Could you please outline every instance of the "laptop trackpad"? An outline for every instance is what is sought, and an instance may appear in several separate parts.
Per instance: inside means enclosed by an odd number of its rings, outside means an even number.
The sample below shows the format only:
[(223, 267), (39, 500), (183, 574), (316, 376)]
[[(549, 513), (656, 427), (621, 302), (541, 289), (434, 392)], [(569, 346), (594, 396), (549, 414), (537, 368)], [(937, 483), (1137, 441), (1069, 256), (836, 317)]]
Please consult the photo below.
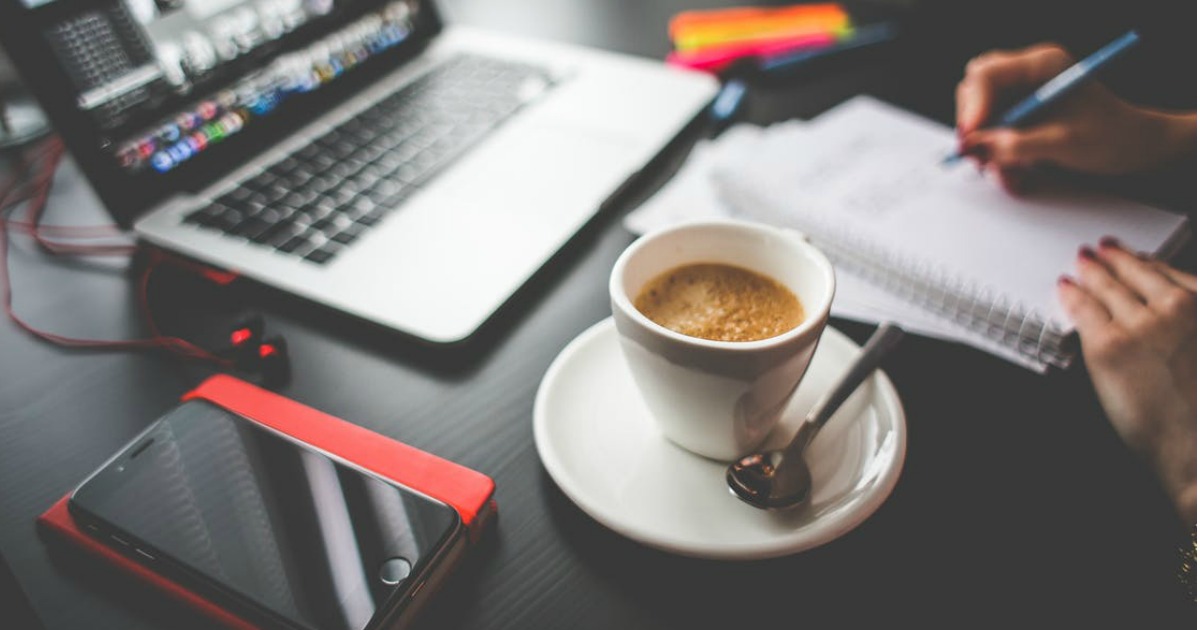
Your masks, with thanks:
[(564, 243), (628, 177), (642, 167), (632, 141), (584, 129), (539, 125), (521, 125), (505, 130), (468, 155), (385, 221), (354, 257), (355, 266), (366, 265), (384, 286), (373, 287), (373, 310), (404, 321), (406, 327), (434, 340), (454, 340), (470, 334)]

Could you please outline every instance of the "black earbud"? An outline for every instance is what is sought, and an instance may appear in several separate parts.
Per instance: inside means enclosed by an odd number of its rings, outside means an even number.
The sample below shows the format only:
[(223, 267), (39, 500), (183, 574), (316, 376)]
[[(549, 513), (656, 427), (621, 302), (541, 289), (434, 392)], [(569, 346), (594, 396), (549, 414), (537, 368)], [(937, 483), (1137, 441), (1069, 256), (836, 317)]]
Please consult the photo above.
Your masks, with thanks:
[(238, 317), (227, 331), (227, 346), (216, 353), (233, 361), (236, 371), (266, 387), (275, 387), (286, 383), (290, 376), (290, 359), (286, 341), (280, 334), (265, 339), (265, 321), (261, 314), (254, 312), (248, 312)]
[(276, 335), (261, 342), (257, 345), (256, 352), (257, 358), (254, 365), (262, 380), (263, 385), (270, 388), (285, 384), (290, 378), (290, 359), (286, 341), (282, 336)]

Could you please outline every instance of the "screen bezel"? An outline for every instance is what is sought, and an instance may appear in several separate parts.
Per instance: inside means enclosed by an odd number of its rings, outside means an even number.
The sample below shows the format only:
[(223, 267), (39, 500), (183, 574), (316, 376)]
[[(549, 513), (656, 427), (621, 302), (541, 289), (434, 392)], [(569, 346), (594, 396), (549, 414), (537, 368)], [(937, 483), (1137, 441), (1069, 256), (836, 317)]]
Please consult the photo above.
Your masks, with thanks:
[[(65, 16), (64, 0), (33, 8), (26, 8), (21, 0), (0, 0), (0, 41), (25, 85), (36, 98), (71, 154), (92, 185), (111, 216), (121, 227), (129, 227), (142, 215), (177, 192), (200, 190), (285, 138), (291, 133), (352, 96), (419, 53), (442, 28), (443, 24), (433, 0), (418, 0), (418, 19), (409, 38), (394, 48), (386, 51), (318, 91), (310, 94), (281, 115), (267, 119), (190, 160), (188, 164), (163, 174), (132, 174), (121, 169), (111, 155), (101, 149), (97, 128), (75, 102), (76, 91), (42, 35), (42, 27)], [(339, 17), (344, 20), (383, 5), (389, 0), (368, 0), (353, 13)], [(99, 4), (98, 0), (70, 0), (72, 12), (91, 4)]]
[[(129, 457), (160, 424), (168, 420), (169, 412), (148, 426), (95, 471), (71, 493), (67, 503), (69, 512), (83, 525), (81, 529), (101, 544), (215, 602), (257, 625), (265, 624), (298, 630), (315, 630), (295, 623), (287, 617), (258, 603), (248, 596), (213, 579), (182, 561), (140, 539), (125, 528), (102, 517), (90, 510), (76, 498), (89, 483), (115, 487), (125, 475), (116, 467), (131, 465), (137, 459)], [(194, 399), (180, 405), (203, 405), (259, 430), (265, 431), (313, 453), (405, 492), (425, 499), (447, 510), (451, 518), (450, 525), (433, 547), (428, 559), (414, 566), (412, 574), (390, 596), (387, 602), (379, 606), (373, 619), (393, 623), (401, 616), (408, 614), (414, 589), (421, 588), (440, 570), (448, 569), (456, 550), (466, 541), (466, 529), (457, 510), (444, 502), (415, 489), (386, 478), (325, 450), (203, 399)], [(122, 546), (111, 539), (112, 534), (118, 534), (129, 546)], [(155, 557), (148, 560), (136, 552), (140, 548)]]

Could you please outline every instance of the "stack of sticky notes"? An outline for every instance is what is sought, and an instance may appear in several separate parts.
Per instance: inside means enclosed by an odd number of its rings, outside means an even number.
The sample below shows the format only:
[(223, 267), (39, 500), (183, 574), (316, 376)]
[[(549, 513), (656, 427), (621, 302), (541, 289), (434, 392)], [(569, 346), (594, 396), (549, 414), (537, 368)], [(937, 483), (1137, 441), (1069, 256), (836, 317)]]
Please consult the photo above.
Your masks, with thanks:
[(853, 32), (850, 16), (839, 3), (822, 3), (773, 8), (758, 8), (748, 7), (684, 12), (676, 15), (670, 22), (669, 33), (674, 49), (666, 61), (674, 65), (718, 73), (742, 59), (763, 59), (831, 46)]

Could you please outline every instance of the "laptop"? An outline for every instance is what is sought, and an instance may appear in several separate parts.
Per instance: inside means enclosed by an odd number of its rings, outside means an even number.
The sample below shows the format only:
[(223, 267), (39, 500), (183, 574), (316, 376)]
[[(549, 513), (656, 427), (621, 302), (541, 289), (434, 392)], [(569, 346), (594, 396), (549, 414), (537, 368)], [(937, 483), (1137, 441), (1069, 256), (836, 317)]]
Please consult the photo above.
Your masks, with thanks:
[(0, 35), (14, 63), (49, 115), (110, 213), (145, 241), (430, 342), (455, 343), (469, 337), (714, 98), (717, 85), (711, 77), (628, 56), (443, 24), (432, 0), (0, 0)]

